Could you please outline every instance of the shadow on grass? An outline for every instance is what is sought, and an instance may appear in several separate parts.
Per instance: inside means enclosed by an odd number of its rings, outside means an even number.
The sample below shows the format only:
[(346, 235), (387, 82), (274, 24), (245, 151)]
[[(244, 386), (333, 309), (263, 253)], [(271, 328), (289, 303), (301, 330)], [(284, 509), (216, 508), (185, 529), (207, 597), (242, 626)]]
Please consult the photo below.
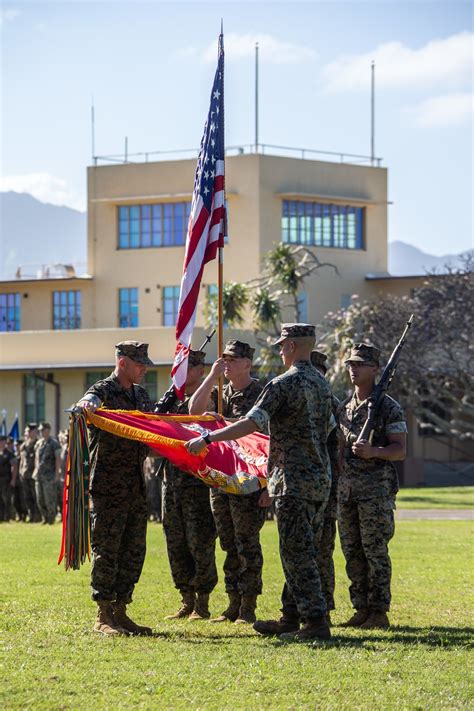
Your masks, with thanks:
[[(446, 648), (463, 646), (470, 648), (474, 647), (474, 628), (468, 627), (438, 627), (422, 628), (407, 626), (393, 626), (385, 632), (374, 630), (373, 632), (359, 631), (356, 636), (348, 635), (343, 632), (339, 633), (336, 627), (333, 631), (333, 635), (330, 641), (324, 642), (313, 641), (305, 643), (321, 649), (331, 649), (335, 647), (351, 647), (360, 648), (369, 647), (377, 643), (409, 645), (424, 645), (430, 647), (439, 647)], [(271, 638), (272, 643), (278, 646), (297, 643), (283, 641), (276, 638)]]
[(467, 498), (459, 500), (453, 500), (442, 497), (433, 497), (411, 496), (400, 496), (397, 501), (398, 508), (402, 509), (404, 503), (414, 503), (438, 505), (442, 504), (444, 508), (450, 509), (448, 508), (459, 506), (469, 509), (472, 505), (472, 501)]

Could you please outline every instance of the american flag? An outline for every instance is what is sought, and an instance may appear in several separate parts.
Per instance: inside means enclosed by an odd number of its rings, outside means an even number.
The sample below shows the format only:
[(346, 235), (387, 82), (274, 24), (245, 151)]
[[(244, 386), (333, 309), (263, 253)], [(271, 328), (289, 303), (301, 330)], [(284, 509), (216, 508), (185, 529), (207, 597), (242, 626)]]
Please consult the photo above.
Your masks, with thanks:
[(224, 61), (223, 34), (219, 36), (218, 55), (218, 63), (211, 94), (209, 113), (204, 128), (196, 170), (190, 218), (188, 226), (183, 273), (181, 284), (178, 316), (176, 326), (176, 338), (177, 342), (174, 362), (171, 373), (177, 395), (183, 400), (188, 364), (188, 358), (195, 318), (202, 275), (205, 264), (215, 258), (219, 247), (223, 247), (226, 218), (225, 211), (224, 149)]

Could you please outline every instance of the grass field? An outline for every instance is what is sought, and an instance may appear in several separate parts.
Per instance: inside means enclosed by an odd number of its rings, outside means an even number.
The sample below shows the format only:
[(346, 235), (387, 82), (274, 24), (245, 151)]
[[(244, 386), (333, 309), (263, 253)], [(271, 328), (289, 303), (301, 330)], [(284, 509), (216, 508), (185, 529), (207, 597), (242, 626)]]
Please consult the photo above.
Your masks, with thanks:
[(452, 487), (426, 488), (422, 487), (401, 489), (397, 497), (397, 507), (405, 509), (465, 509), (474, 508), (474, 486), (465, 486), (463, 487)]
[[(60, 542), (60, 526), (48, 527), (15, 523), (0, 526), (1, 600), (0, 643), (0, 707), (7, 709), (169, 709), (190, 707), (201, 709), (299, 708), (346, 709), (450, 709), (473, 708), (470, 645), (472, 641), (473, 578), (472, 569), (472, 524), (467, 521), (400, 521), (391, 548), (394, 567), (392, 629), (386, 632), (347, 630), (336, 625), (351, 614), (341, 553), (337, 547), (337, 608), (331, 643), (294, 644), (260, 638), (248, 626), (214, 625), (208, 622), (164, 622), (163, 617), (177, 607), (178, 598), (170, 579), (161, 525), (150, 524), (147, 560), (132, 609), (138, 620), (156, 627), (155, 638), (104, 638), (91, 633), (95, 610), (88, 598), (89, 565), (69, 574), (55, 564)], [(265, 557), (264, 593), (259, 602), (260, 617), (277, 616), (282, 582), (275, 523), (266, 523), (262, 537)], [(214, 613), (221, 611), (224, 598), (221, 581), (210, 602)]]

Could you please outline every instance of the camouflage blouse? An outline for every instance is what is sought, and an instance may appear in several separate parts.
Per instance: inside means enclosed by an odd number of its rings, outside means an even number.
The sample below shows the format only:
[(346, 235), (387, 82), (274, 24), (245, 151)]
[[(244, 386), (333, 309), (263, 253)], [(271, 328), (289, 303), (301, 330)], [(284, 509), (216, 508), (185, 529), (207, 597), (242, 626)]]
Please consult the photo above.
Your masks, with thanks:
[[(263, 389), (263, 385), (256, 379), (252, 379), (252, 382), (245, 388), (241, 390), (234, 389), (230, 382), (223, 389), (223, 412), (222, 414), (224, 418), (240, 418), (245, 416), (260, 395)], [(218, 391), (215, 387), (211, 393), (214, 410), (217, 411), (218, 395)]]
[(313, 501), (324, 501), (328, 498), (331, 481), (330, 465), (327, 447), (328, 436), (335, 423), (332, 413), (332, 399), (329, 386), (325, 380), (309, 361), (298, 361), (287, 371), (267, 384), (253, 408), (246, 415), (255, 423), (260, 431), (265, 431), (269, 423), (270, 439), (268, 470), (268, 489), (271, 496), (292, 496)]
[[(360, 402), (355, 393), (341, 404), (338, 413), (338, 419), (344, 441), (344, 464), (340, 475), (338, 489), (338, 498), (345, 501), (351, 496), (355, 498), (366, 499), (381, 496), (395, 496), (398, 489), (398, 477), (393, 463), (388, 461), (377, 458), (366, 460), (356, 457), (351, 448), (357, 439), (367, 418), (368, 410), (367, 400)], [(372, 442), (373, 446), (383, 447), (389, 443), (387, 435), (408, 432), (403, 411), (400, 405), (386, 394), (376, 417)]]
[[(108, 433), (91, 425), (89, 429), (90, 435), (91, 467), (91, 490), (107, 493), (113, 485), (113, 481), (120, 481), (139, 471), (143, 478), (143, 464), (148, 452), (148, 447), (143, 444)], [(89, 388), (86, 394), (95, 395), (101, 402), (103, 406), (109, 409), (138, 410), (145, 412), (152, 412), (154, 406), (151, 402), (147, 392), (144, 388), (136, 384), (127, 391), (113, 372), (109, 377), (99, 381)]]

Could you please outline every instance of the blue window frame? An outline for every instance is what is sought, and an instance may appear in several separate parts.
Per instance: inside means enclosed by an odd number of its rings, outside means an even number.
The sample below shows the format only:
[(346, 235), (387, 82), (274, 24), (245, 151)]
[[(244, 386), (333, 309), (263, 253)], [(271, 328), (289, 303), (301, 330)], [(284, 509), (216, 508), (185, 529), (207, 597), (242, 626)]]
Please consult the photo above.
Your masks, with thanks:
[(118, 207), (118, 249), (132, 249), (171, 246), (181, 246), (185, 244), (188, 224), (191, 208), (191, 202), (169, 202), (157, 204), (146, 204)]
[(163, 288), (163, 326), (175, 326), (177, 320), (179, 305), (180, 286), (168, 286)]
[(0, 332), (20, 331), (20, 293), (2, 293), (0, 296)]
[(284, 243), (347, 249), (363, 249), (364, 231), (364, 208), (345, 205), (341, 205), (295, 200), (284, 200), (282, 204), (282, 239)]
[(66, 291), (53, 291), (53, 330), (72, 330), (81, 328), (81, 292), (78, 290), (70, 290)]
[(24, 411), (25, 423), (32, 422), (39, 422), (45, 420), (45, 382), (32, 375), (24, 375), (23, 383), (24, 383), (23, 391), (24, 395)]
[(119, 288), (119, 328), (138, 327), (139, 323), (138, 302), (138, 288)]

